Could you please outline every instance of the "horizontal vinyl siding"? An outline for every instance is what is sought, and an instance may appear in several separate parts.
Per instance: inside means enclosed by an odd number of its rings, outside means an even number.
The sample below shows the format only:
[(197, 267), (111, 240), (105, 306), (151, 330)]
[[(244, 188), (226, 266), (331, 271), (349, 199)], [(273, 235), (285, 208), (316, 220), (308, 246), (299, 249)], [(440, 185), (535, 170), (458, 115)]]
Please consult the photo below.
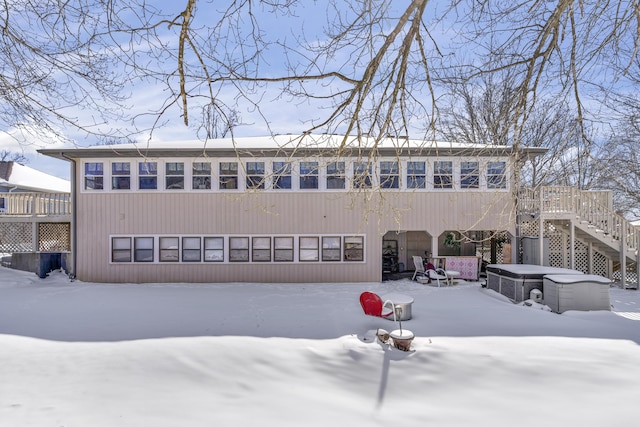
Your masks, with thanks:
[[(232, 193), (190, 193), (116, 192), (78, 195), (78, 251), (77, 276), (80, 280), (104, 282), (328, 282), (379, 281), (381, 276), (381, 235), (390, 230), (424, 230), (435, 236), (449, 229), (512, 230), (513, 206), (508, 192), (406, 192), (362, 193), (284, 192)], [(365, 235), (365, 262), (315, 263), (217, 263), (110, 264), (110, 235), (142, 235), (152, 235), (310, 235), (350, 234)]]

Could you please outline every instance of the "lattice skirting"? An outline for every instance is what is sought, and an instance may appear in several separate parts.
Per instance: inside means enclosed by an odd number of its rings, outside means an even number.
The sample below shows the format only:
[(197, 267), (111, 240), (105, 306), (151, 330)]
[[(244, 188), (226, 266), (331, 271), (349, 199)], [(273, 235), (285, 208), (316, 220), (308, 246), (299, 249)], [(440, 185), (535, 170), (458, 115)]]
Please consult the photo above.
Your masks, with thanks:
[[(37, 228), (30, 222), (0, 222), (0, 253), (49, 252), (70, 252), (71, 248), (70, 229), (70, 223), (38, 223)], [(37, 232), (37, 236), (33, 235)]]
[(71, 250), (70, 227), (70, 223), (38, 223), (38, 244), (40, 252), (65, 252)]
[(34, 252), (33, 241), (33, 225), (30, 223), (24, 223), (12, 222), (10, 223), (0, 223), (0, 253), (30, 252)]
[[(544, 231), (544, 237), (549, 238), (549, 262), (551, 267), (570, 268), (570, 237), (568, 231), (550, 222), (545, 222)], [(594, 250), (592, 256), (592, 271), (589, 273), (589, 257), (588, 246), (576, 238), (574, 251), (575, 259), (574, 261), (575, 269), (587, 273), (599, 275), (606, 277), (611, 277), (610, 264), (609, 259), (603, 254)], [(520, 224), (521, 235), (526, 236), (537, 236), (539, 232), (539, 223), (536, 221), (525, 221)]]

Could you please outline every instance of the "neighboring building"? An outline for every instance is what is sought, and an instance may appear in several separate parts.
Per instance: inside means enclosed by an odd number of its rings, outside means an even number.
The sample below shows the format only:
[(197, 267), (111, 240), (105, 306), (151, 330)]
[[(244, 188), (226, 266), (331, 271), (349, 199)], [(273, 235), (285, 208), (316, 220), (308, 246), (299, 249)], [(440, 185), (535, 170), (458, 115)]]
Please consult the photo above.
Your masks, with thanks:
[[(242, 138), (195, 142), (156, 143), (39, 150), (43, 154), (71, 162), (75, 221), (72, 227), (73, 272), (79, 280), (102, 282), (332, 282), (379, 281), (382, 276), (384, 255), (413, 270), (412, 255), (445, 255), (454, 250), (456, 255), (488, 254), (511, 259), (515, 252), (501, 253), (515, 232), (514, 172), (516, 168), (516, 154), (510, 147), (436, 143), (429, 145), (422, 141), (387, 138), (372, 150), (373, 139), (349, 137), (348, 148), (335, 155), (344, 137), (336, 135), (283, 136)], [(517, 154), (520, 160), (545, 153), (545, 149), (525, 149)], [(461, 230), (476, 242), (455, 242)]]
[(3, 265), (34, 272), (43, 277), (51, 270), (62, 267), (67, 254), (71, 251), (71, 203), (70, 199), (71, 183), (65, 180), (12, 161), (0, 161), (0, 257)]
[(0, 192), (34, 192), (47, 193), (70, 192), (70, 182), (66, 180), (37, 170), (25, 165), (11, 161), (0, 161)]
[(70, 193), (70, 182), (66, 180), (50, 175), (13, 161), (0, 161), (0, 213), (6, 212), (8, 207), (7, 197), (1, 193), (23, 193), (27, 192), (44, 193)]

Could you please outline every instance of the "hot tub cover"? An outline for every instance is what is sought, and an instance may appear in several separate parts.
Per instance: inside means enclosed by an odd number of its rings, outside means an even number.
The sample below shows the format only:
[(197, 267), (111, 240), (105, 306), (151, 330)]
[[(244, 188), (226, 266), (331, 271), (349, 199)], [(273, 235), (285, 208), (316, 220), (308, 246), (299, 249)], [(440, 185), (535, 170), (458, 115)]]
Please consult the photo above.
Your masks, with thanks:
[(565, 284), (586, 282), (593, 283), (609, 284), (613, 282), (609, 279), (599, 275), (581, 274), (577, 274), (573, 275), (571, 274), (563, 275), (552, 274), (544, 276), (544, 278), (558, 284)]
[(528, 264), (491, 264), (486, 267), (487, 272), (493, 273), (501, 276), (522, 279), (541, 279), (545, 276), (550, 275), (584, 275), (580, 271), (569, 269)]

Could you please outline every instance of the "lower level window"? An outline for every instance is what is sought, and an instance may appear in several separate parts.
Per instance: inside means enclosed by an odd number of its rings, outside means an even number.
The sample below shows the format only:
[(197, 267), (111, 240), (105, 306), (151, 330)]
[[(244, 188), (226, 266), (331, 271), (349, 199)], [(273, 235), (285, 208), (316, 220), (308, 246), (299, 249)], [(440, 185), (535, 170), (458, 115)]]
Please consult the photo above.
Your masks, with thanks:
[(361, 236), (354, 236), (352, 237), (345, 237), (344, 240), (345, 251), (344, 252), (344, 261), (364, 261), (364, 238)]
[(364, 236), (326, 235), (280, 236), (182, 236), (114, 236), (110, 238), (110, 258), (112, 263), (223, 263), (227, 262), (256, 263), (306, 263), (310, 262), (329, 263), (364, 261)]
[(112, 237), (112, 262), (132, 262), (132, 256), (131, 237)]
[(229, 240), (229, 262), (249, 262), (249, 237), (230, 237)]
[(318, 237), (299, 237), (299, 261), (319, 261), (319, 241)]
[(267, 262), (271, 261), (271, 237), (253, 237), (252, 242), (252, 261), (257, 262)]
[(197, 262), (201, 261), (201, 241), (200, 237), (182, 237), (182, 260), (186, 262)]
[(209, 262), (224, 262), (224, 237), (204, 237), (204, 261)]
[(159, 243), (160, 253), (159, 260), (162, 262), (179, 262), (179, 237), (159, 237)]
[(154, 262), (154, 237), (134, 237), (134, 262)]
[(294, 262), (294, 241), (293, 237), (283, 236), (281, 237), (274, 237), (274, 261), (279, 262)]
[(341, 236), (322, 236), (322, 261), (341, 261)]

